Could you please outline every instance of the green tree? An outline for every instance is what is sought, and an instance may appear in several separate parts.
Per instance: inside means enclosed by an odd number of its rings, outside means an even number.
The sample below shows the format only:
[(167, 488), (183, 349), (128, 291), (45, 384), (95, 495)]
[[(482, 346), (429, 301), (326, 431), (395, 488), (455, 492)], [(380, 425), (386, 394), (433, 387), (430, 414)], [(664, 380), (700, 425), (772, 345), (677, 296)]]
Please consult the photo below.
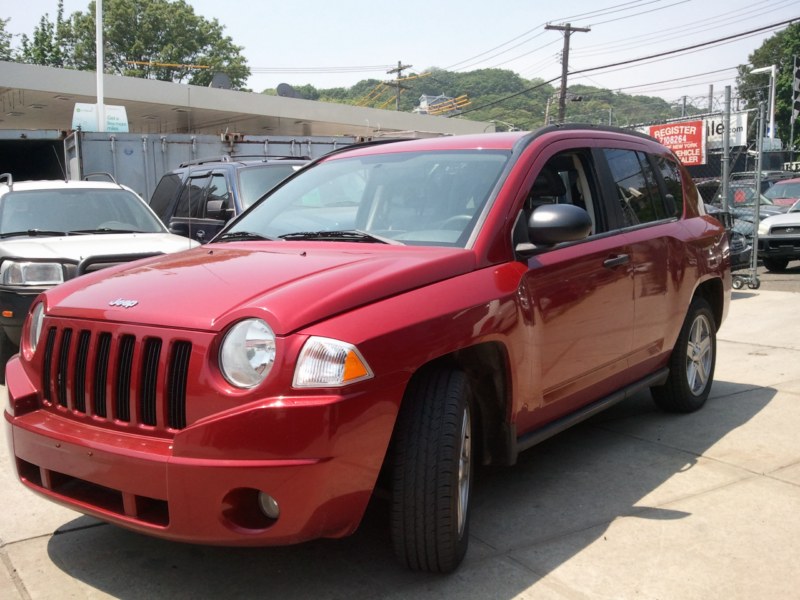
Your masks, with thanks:
[(776, 65), (776, 136), (788, 143), (790, 136), (792, 109), (793, 64), (794, 56), (800, 56), (800, 23), (794, 23), (762, 42), (761, 46), (748, 56), (751, 65), (738, 65), (737, 88), (739, 95), (747, 101), (747, 108), (756, 108), (760, 98), (767, 102), (769, 98), (769, 73), (750, 74), (752, 69)]
[(21, 47), (18, 58), (23, 62), (58, 67), (63, 67), (65, 63), (65, 53), (70, 35), (68, 23), (64, 19), (63, 0), (58, 0), (56, 23), (51, 21), (47, 13), (41, 17), (39, 23), (34, 29), (32, 39), (25, 34), (21, 35)]
[[(104, 0), (103, 7), (105, 58), (105, 70), (110, 73), (206, 86), (210, 83), (215, 72), (223, 72), (230, 76), (233, 89), (242, 89), (251, 72), (241, 52), (243, 47), (235, 45), (216, 19), (208, 20), (196, 14), (193, 8), (183, 0)], [(95, 40), (95, 2), (90, 2), (87, 12), (75, 12), (70, 16), (68, 46), (71, 50), (67, 66), (83, 70), (94, 70), (96, 63)]]
[(12, 34), (6, 31), (6, 26), (9, 20), (10, 19), (0, 19), (0, 60), (9, 61), (13, 60), (13, 54), (11, 46), (11, 42)]

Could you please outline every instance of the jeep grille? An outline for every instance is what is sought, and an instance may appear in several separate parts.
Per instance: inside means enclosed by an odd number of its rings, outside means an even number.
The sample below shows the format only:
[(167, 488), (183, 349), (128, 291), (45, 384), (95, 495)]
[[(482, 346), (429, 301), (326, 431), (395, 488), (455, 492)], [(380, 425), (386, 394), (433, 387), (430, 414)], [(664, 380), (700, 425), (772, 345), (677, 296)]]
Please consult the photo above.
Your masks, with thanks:
[(158, 430), (186, 428), (186, 399), (187, 381), (192, 344), (183, 340), (168, 340), (147, 336), (141, 338), (131, 334), (115, 336), (108, 332), (62, 327), (50, 327), (47, 332), (42, 363), (42, 390), (44, 402), (61, 407), (76, 414), (105, 419), (124, 426), (125, 424), (150, 426)]

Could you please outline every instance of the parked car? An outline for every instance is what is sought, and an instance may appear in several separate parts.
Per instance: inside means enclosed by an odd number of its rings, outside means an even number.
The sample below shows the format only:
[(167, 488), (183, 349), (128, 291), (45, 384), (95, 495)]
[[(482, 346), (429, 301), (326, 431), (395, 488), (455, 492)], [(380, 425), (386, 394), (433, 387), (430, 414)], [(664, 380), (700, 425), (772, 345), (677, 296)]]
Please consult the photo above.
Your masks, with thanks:
[(713, 205), (706, 205), (706, 209), (709, 214), (720, 220), (728, 232), (731, 272), (751, 267), (754, 228), (751, 214), (749, 218), (728, 213), (727, 218), (722, 210)]
[(197, 244), (169, 233), (143, 200), (129, 188), (110, 182), (49, 180), (14, 182), (11, 175), (0, 175), (0, 382), (4, 381), (4, 368), (9, 357), (17, 351), (23, 321), (35, 297), (42, 291), (79, 275), (140, 258), (188, 249)]
[(388, 487), (391, 538), (399, 561), (413, 569), (447, 572), (457, 568), (467, 549), (475, 464), (512, 465), (520, 452), (640, 390), (651, 389), (655, 403), (665, 411), (692, 412), (705, 404), (714, 378), (716, 333), (728, 310), (731, 286), (728, 237), (720, 222), (706, 213), (686, 170), (669, 150), (647, 136), (604, 127), (560, 126), (533, 131), (372, 143), (335, 151), (286, 180), (202, 248), (72, 280), (39, 296), (24, 329), (22, 352), (9, 362), (6, 414), (17, 473), (24, 485), (48, 498), (122, 527), (167, 539), (225, 545), (277, 545), (353, 533), (377, 485)]
[(787, 207), (791, 206), (800, 199), (800, 178), (782, 180), (777, 182), (763, 194), (771, 200), (774, 204)]
[[(762, 170), (760, 176), (760, 191), (763, 193), (779, 181), (794, 177), (794, 172), (779, 170)], [(742, 181), (755, 182), (758, 171), (744, 171), (731, 173), (730, 180), (733, 184)]]
[(278, 183), (310, 162), (305, 158), (276, 157), (256, 159), (233, 158), (225, 156), (197, 160), (183, 163), (176, 169), (162, 176), (150, 199), (150, 205), (172, 233), (192, 238), (202, 243), (208, 242), (231, 218), (241, 213)]
[(758, 233), (759, 256), (767, 270), (775, 272), (785, 271), (789, 262), (793, 260), (800, 260), (800, 201), (796, 201), (788, 213), (767, 218), (760, 222)]

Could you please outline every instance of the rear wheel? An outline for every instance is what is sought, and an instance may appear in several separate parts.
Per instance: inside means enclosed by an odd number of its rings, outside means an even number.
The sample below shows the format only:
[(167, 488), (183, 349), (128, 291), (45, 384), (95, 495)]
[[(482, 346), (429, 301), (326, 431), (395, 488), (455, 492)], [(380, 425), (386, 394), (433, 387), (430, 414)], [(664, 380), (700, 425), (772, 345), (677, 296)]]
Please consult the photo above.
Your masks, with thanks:
[(698, 297), (693, 300), (669, 361), (669, 376), (664, 385), (651, 388), (651, 393), (656, 404), (665, 411), (686, 413), (695, 411), (702, 407), (708, 398), (713, 379), (716, 355), (716, 322), (707, 300)]
[(411, 569), (445, 573), (453, 571), (467, 553), (471, 488), (473, 471), (472, 418), (469, 401), (469, 383), (465, 374), (459, 370), (440, 369), (415, 379), (403, 401), (393, 442), (391, 532), (395, 552), (399, 560)]
[(762, 262), (764, 266), (768, 271), (773, 272), (781, 272), (785, 271), (788, 265), (788, 259), (764, 258)]

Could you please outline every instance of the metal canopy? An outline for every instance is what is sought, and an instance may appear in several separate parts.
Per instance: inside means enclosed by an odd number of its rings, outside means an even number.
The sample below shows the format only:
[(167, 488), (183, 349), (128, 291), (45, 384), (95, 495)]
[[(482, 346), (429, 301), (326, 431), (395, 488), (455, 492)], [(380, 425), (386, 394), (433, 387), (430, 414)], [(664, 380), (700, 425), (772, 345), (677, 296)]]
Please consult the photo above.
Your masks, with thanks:
[[(227, 132), (251, 135), (332, 136), (341, 135), (371, 137), (403, 132), (407, 135), (421, 137), (432, 135), (478, 133), (495, 129), (490, 123), (430, 116), (244, 92), (109, 75), (104, 75), (105, 104), (125, 106), (131, 131), (144, 134), (174, 133), (221, 134)], [(95, 73), (0, 61), (0, 130), (70, 130), (75, 102), (96, 103), (96, 82)]]

